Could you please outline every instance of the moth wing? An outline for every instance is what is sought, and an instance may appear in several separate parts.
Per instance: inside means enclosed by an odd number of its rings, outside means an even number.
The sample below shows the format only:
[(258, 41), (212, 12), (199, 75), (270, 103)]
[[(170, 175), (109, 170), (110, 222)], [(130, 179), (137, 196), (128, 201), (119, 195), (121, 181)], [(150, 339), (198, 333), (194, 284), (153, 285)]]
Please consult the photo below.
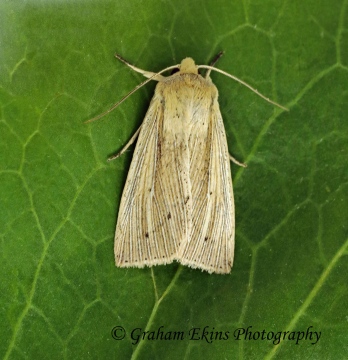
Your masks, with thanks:
[(191, 136), (189, 145), (191, 150), (191, 168), (190, 177), (192, 192), (192, 231), (189, 240), (181, 245), (178, 254), (178, 259), (182, 264), (208, 271), (218, 273), (229, 273), (232, 267), (234, 252), (235, 217), (233, 191), (229, 156), (226, 136), (223, 122), (216, 96), (214, 99), (206, 118), (196, 125), (198, 129), (193, 129), (191, 134), (199, 134), (203, 122), (208, 122), (208, 127), (203, 140)]
[(142, 126), (134, 153), (121, 201), (115, 235), (115, 257), (116, 265), (122, 267), (139, 267), (170, 263), (175, 257), (185, 224), (185, 219), (181, 209), (181, 199), (177, 195), (182, 181), (176, 168), (177, 164), (174, 152), (166, 150), (166, 142), (164, 130), (164, 107), (160, 91), (156, 91), (144, 120)]

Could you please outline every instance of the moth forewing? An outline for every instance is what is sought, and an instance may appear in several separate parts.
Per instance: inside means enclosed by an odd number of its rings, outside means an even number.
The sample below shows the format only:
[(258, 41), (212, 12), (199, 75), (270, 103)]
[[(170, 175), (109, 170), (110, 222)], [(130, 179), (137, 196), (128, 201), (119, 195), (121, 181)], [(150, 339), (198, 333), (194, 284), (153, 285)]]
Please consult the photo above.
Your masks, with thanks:
[[(175, 135), (171, 131), (172, 127), (168, 126), (176, 116), (172, 114), (168, 117), (168, 109), (165, 104), (168, 100), (168, 84), (164, 81), (157, 85), (155, 94), (152, 100), (141, 129), (123, 194), (119, 211), (115, 237), (115, 252), (116, 266), (133, 266), (142, 267), (146, 265), (165, 264), (170, 262), (175, 258), (180, 240), (187, 236), (187, 215), (182, 205), (184, 197), (188, 197), (186, 184), (183, 183), (182, 173), (178, 171), (183, 162), (180, 158), (181, 154), (178, 150)], [(168, 107), (177, 105), (173, 104)]]
[(115, 255), (116, 265), (122, 267), (132, 266), (141, 267), (145, 265), (165, 264), (171, 262), (176, 252), (176, 241), (173, 241), (172, 229), (169, 223), (163, 222), (163, 218), (161, 217), (169, 200), (165, 198), (165, 194), (161, 189), (167, 177), (161, 168), (160, 149), (163, 136), (162, 127), (163, 129), (164, 112), (160, 94), (156, 94), (152, 100), (144, 120), (126, 182), (121, 201), (115, 235)]
[[(199, 136), (192, 136), (190, 146), (192, 159), (191, 164), (191, 178), (193, 197), (192, 221), (193, 225), (190, 241), (180, 247), (177, 258), (182, 264), (196, 267), (209, 272), (224, 273), (229, 273), (233, 262), (234, 246), (234, 236), (235, 222), (233, 192), (229, 156), (226, 137), (223, 123), (217, 100), (218, 92), (214, 85), (210, 85), (213, 90), (204, 89), (211, 97), (204, 102), (210, 106), (202, 112), (198, 111), (196, 127), (207, 129), (203, 133), (198, 130)], [(196, 106), (201, 106), (199, 97), (196, 102)], [(192, 133), (195, 134), (195, 128)]]

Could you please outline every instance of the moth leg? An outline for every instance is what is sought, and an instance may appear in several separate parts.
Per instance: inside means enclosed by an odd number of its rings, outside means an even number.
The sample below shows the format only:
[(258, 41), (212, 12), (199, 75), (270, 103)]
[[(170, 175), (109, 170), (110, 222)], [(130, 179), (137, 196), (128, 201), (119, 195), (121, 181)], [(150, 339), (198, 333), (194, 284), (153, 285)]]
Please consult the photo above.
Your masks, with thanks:
[(110, 161), (115, 159), (119, 157), (133, 144), (137, 137), (140, 131), (141, 127), (141, 124), (139, 127), (132, 137), (124, 147), (117, 153), (108, 158), (108, 161)]
[[(212, 66), (212, 68), (221, 57), (224, 53), (223, 51), (220, 51), (214, 58), (212, 62), (211, 61), (210, 66)], [(205, 76), (206, 80), (210, 75), (211, 71), (211, 69), (208, 69), (208, 71), (207, 71)]]
[[(156, 73), (143, 70), (131, 64), (126, 60), (118, 54), (115, 54), (115, 57), (133, 70), (139, 73), (148, 78), (154, 77), (153, 78), (153, 80), (162, 81), (166, 78), (161, 75), (156, 75)], [(154, 76), (155, 75), (157, 76)]]
[(242, 163), (237, 160), (230, 154), (229, 153), (229, 157), (232, 162), (242, 167), (246, 168), (247, 166), (247, 164), (243, 163)]

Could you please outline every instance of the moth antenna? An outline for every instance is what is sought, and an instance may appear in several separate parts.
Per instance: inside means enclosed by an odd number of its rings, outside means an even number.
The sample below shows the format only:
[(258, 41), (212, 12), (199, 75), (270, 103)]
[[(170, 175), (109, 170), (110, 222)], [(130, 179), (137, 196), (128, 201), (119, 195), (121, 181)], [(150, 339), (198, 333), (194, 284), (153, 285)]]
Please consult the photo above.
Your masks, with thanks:
[(231, 78), (236, 81), (245, 86), (262, 98), (268, 102), (286, 111), (289, 111), (289, 109), (271, 100), (262, 94), (256, 89), (242, 80), (224, 71), (214, 67), (206, 65), (199, 65), (196, 67), (215, 71), (220, 73), (226, 76)]
[(129, 67), (134, 71), (135, 71), (142, 74), (144, 76), (148, 78), (153, 78), (154, 74), (155, 75), (159, 77), (154, 79), (158, 81), (163, 81), (164, 79), (164, 77), (163, 76), (159, 76), (153, 72), (150, 72), (139, 68), (133, 65), (126, 60), (120, 55), (116, 53), (114, 55), (118, 60), (122, 62)]
[(152, 79), (166, 71), (171, 70), (175, 68), (177, 68), (181, 65), (174, 65), (164, 69), (157, 73), (155, 73), (150, 77), (138, 85), (120, 100), (116, 103), (110, 108), (109, 109), (93, 118), (86, 121), (83, 123), (89, 123), (97, 120), (103, 117), (111, 112), (127, 99), (130, 96), (138, 90), (143, 86), (152, 80)]
[[(214, 66), (221, 57), (223, 56), (224, 52), (225, 51), (220, 51), (214, 58), (212, 62), (211, 62), (209, 66), (214, 67)], [(210, 76), (211, 70), (212, 69), (208, 69), (208, 71), (206, 73), (205, 78), (208, 78)]]

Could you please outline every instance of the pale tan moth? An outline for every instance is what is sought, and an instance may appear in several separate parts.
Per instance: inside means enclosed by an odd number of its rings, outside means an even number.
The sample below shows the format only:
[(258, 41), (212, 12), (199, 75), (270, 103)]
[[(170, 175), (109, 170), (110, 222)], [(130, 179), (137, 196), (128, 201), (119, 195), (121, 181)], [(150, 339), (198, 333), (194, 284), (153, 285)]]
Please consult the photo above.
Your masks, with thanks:
[[(120, 204), (116, 229), (114, 246), (116, 266), (123, 267), (140, 267), (171, 263), (174, 260), (186, 265), (213, 273), (230, 273), (234, 257), (235, 215), (230, 160), (245, 167), (229, 154), (224, 126), (218, 103), (218, 91), (210, 77), (210, 70), (217, 71), (230, 77), (244, 85), (268, 101), (286, 110), (285, 108), (263, 96), (249, 85), (235, 77), (211, 66), (198, 65), (190, 58), (186, 58), (178, 65), (169, 67), (157, 73), (142, 70), (132, 65), (116, 54), (115, 56), (131, 68), (148, 78), (109, 110), (89, 121), (98, 119), (114, 109), (131, 94), (150, 80), (159, 81), (143, 123), (123, 149), (108, 160), (116, 158), (126, 151), (139, 135)], [(161, 75), (164, 71), (180, 69), (168, 78)], [(198, 72), (199, 68), (209, 69), (204, 78)], [(221, 56), (221, 52), (214, 62)]]

